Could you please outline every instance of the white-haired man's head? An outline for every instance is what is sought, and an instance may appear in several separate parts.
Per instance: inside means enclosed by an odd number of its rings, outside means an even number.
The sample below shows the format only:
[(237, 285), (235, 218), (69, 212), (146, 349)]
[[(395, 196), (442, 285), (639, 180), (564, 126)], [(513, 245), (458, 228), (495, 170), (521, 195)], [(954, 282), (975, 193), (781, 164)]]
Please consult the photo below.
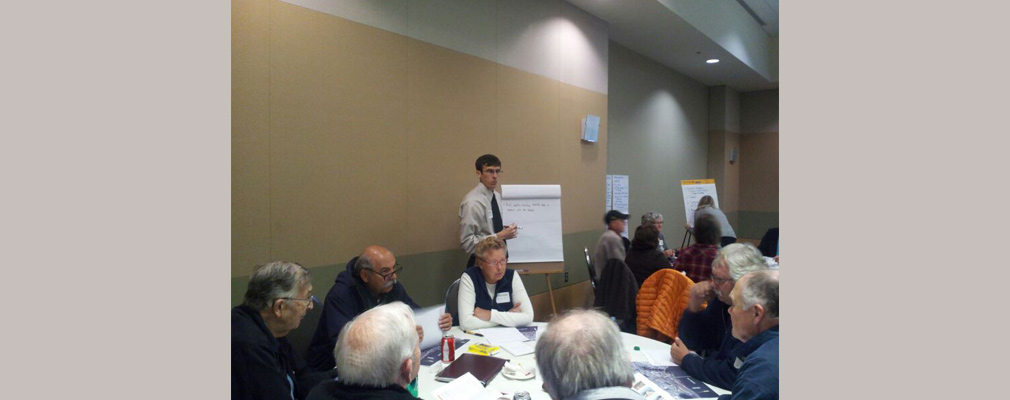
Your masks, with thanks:
[(773, 327), (778, 325), (779, 317), (779, 270), (765, 270), (748, 273), (738, 281), (731, 294), (733, 304), (729, 311), (733, 326), (732, 336), (744, 342)]
[(630, 387), (634, 378), (629, 356), (623, 347), (619, 329), (605, 314), (594, 310), (575, 310), (566, 313), (550, 322), (546, 331), (536, 344), (535, 351), (538, 366), (547, 391), (553, 399), (561, 399), (571, 397), (584, 390), (598, 388), (621, 386)]
[(735, 282), (748, 273), (756, 271), (767, 270), (768, 266), (759, 250), (749, 243), (733, 243), (719, 250), (717, 257), (712, 262), (712, 284), (718, 299), (727, 304), (733, 304), (729, 294), (733, 289)]
[(373, 308), (359, 315), (343, 327), (338, 337), (334, 353), (341, 382), (352, 385), (376, 387), (385, 387), (395, 384), (405, 387), (417, 376), (420, 364), (419, 339), (412, 312), (408, 306), (401, 302), (394, 302)]

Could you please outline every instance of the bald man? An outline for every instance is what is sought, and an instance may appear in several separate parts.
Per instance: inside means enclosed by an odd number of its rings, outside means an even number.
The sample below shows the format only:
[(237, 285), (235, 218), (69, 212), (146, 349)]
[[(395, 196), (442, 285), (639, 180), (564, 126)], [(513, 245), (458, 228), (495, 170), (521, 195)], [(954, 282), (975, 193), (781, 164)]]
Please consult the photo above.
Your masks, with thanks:
[[(402, 270), (391, 251), (379, 245), (369, 245), (359, 256), (352, 259), (346, 264), (346, 270), (338, 274), (332, 287), (326, 296), (320, 320), (307, 353), (307, 363), (317, 369), (326, 370), (334, 368), (335, 362), (333, 352), (338, 336), (345, 325), (355, 317), (379, 305), (400, 301), (414, 309), (421, 308), (407, 294), (402, 284), (397, 281), (397, 273)], [(441, 330), (450, 330), (452, 323), (450, 314), (443, 314), (439, 322)], [(417, 326), (418, 335), (423, 335), (423, 331)]]

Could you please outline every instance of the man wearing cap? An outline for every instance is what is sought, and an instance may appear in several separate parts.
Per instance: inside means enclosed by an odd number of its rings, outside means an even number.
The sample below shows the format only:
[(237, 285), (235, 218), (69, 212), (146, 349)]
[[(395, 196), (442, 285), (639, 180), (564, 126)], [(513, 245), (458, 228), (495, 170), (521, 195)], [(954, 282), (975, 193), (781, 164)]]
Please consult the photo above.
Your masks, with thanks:
[[(415, 309), (420, 308), (410, 297), (401, 283), (397, 282), (397, 273), (402, 270), (391, 251), (381, 246), (372, 245), (365, 248), (361, 254), (348, 262), (345, 270), (337, 276), (334, 285), (327, 294), (320, 319), (307, 353), (307, 363), (320, 371), (334, 368), (336, 362), (333, 353), (338, 336), (345, 325), (355, 317), (379, 305), (400, 301)], [(447, 312), (440, 317), (439, 324), (442, 330), (451, 330), (452, 318)], [(423, 331), (417, 326), (418, 334), (423, 337)]]
[(503, 240), (511, 239), (517, 236), (517, 227), (514, 223), (508, 226), (504, 226), (499, 206), (500, 194), (495, 192), (501, 170), (501, 160), (493, 154), (484, 154), (475, 161), (476, 173), (480, 183), (466, 195), (461, 203), (459, 212), (460, 224), (459, 232), (461, 249), (470, 254), (466, 268), (474, 266), (476, 262), (474, 250), (479, 242), (488, 237), (495, 236)]
[(624, 231), (626, 226), (626, 221), (630, 216), (615, 210), (610, 210), (605, 214), (604, 221), (607, 226), (607, 230), (603, 233), (596, 246), (594, 253), (593, 262), (596, 275), (598, 277), (602, 276), (602, 272), (607, 260), (616, 258), (623, 261), (626, 255), (625, 249), (621, 235)]

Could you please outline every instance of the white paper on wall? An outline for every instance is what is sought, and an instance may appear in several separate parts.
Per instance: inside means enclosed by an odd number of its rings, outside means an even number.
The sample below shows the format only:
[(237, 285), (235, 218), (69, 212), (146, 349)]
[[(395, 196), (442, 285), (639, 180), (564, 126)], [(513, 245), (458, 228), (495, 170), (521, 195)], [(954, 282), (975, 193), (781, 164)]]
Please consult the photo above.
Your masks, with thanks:
[[(611, 209), (619, 211), (625, 214), (629, 214), (630, 207), (629, 192), (629, 175), (612, 175), (613, 179), (612, 189), (613, 191), (613, 204)], [(626, 238), (628, 237), (628, 224), (626, 224), (622, 236)]]

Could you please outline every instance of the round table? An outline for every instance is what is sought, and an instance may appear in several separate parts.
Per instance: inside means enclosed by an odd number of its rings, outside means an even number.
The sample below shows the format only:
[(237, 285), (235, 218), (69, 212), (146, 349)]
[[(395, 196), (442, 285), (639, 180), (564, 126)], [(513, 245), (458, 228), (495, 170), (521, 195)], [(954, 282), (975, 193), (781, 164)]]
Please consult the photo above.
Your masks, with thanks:
[[(508, 351), (501, 349), (494, 357), (517, 361), (524, 367), (536, 369), (537, 373), (536, 378), (525, 380), (512, 380), (499, 373), (487, 386), (502, 392), (510, 393), (521, 390), (529, 392), (532, 400), (550, 400), (550, 396), (542, 388), (543, 382), (533, 353), (518, 357), (512, 356)], [(647, 338), (622, 332), (622, 340), (625, 348), (631, 358), (631, 362), (649, 362), (648, 358), (640, 351), (635, 351), (633, 347), (637, 346), (642, 350), (649, 350), (653, 349), (669, 351), (670, 345)], [(418, 377), (418, 389), (420, 398), (428, 400), (436, 400), (430, 392), (448, 383), (435, 381), (435, 368), (438, 364), (431, 366), (421, 366)], [(449, 332), (455, 337), (469, 339), (470, 341), (455, 352), (457, 357), (466, 351), (468, 345), (478, 343), (489, 343), (485, 338), (464, 333), (458, 326), (454, 326)], [(538, 338), (546, 328), (547, 324), (542, 322), (535, 322), (531, 325), (538, 326)], [(726, 394), (731, 393), (714, 386), (709, 385), (717, 394)]]

